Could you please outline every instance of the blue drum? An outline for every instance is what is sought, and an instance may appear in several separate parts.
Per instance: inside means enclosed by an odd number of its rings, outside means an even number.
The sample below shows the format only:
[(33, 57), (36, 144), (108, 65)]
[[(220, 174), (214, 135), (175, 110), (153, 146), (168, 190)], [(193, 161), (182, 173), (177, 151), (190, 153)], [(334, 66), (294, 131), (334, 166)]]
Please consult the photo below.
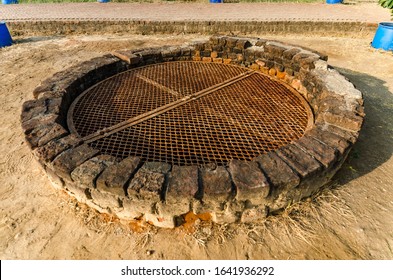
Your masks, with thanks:
[(0, 22), (0, 48), (13, 45), (12, 44), (12, 39), (5, 22)]
[(18, 2), (18, 0), (2, 0), (2, 4), (17, 4)]
[(393, 51), (393, 22), (382, 22), (384, 23), (380, 23), (377, 30), (371, 45), (375, 48), (389, 51)]
[(344, 1), (342, 0), (326, 0), (326, 3), (329, 4), (340, 4)]

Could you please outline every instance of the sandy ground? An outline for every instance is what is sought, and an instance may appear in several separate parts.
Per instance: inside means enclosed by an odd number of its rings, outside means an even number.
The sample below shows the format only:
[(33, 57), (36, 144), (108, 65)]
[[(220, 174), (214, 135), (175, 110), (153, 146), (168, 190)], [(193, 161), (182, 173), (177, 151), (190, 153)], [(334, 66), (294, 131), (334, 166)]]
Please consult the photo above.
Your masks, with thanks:
[(257, 224), (214, 225), (208, 222), (195, 223), (195, 230), (181, 228), (175, 229), (158, 229), (147, 225), (125, 224), (105, 215), (99, 214), (52, 187), (43, 171), (33, 157), (24, 140), (19, 120), (22, 102), (32, 98), (32, 91), (40, 82), (54, 73), (82, 61), (116, 49), (173, 44), (191, 40), (192, 36), (154, 36), (134, 36), (130, 37), (91, 37), (35, 38), (22, 39), (14, 46), (0, 50), (0, 92), (1, 112), (0, 141), (0, 259), (7, 259), (393, 259), (393, 54), (369, 48), (370, 38), (359, 39), (343, 38), (324, 38), (291, 36), (269, 37), (312, 48), (329, 54), (329, 63), (346, 75), (364, 94), (367, 117), (360, 138), (342, 169), (335, 178), (330, 187), (312, 198), (287, 208), (282, 214), (268, 218), (265, 222)]

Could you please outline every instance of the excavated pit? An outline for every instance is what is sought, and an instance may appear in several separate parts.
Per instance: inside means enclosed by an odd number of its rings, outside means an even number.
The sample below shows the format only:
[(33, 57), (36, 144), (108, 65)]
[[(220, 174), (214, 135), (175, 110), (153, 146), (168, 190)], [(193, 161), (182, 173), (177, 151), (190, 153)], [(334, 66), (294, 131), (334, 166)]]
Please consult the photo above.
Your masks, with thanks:
[(217, 223), (238, 222), (253, 222), (264, 218), (270, 212), (279, 210), (316, 192), (329, 181), (341, 166), (358, 136), (364, 116), (362, 95), (350, 82), (327, 64), (325, 56), (301, 48), (263, 39), (214, 36), (209, 40), (181, 46), (115, 52), (83, 63), (61, 72), (46, 80), (34, 91), (35, 100), (24, 103), (21, 119), (28, 143), (54, 185), (68, 192), (79, 200), (102, 212), (111, 213), (122, 219), (144, 219), (160, 227), (174, 227), (181, 216), (191, 212), (208, 215)]

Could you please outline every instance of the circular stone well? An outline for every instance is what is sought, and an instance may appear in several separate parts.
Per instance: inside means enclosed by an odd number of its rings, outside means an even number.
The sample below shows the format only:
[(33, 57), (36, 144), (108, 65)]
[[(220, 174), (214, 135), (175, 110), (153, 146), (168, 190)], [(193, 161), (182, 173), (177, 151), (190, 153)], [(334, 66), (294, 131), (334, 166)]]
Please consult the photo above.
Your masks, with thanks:
[(194, 42), (187, 45), (128, 51), (117, 51), (70, 68), (47, 79), (34, 92), (35, 100), (24, 102), (21, 119), (28, 143), (54, 185), (68, 192), (79, 200), (102, 212), (111, 213), (122, 219), (144, 219), (157, 226), (174, 227), (181, 216), (191, 211), (197, 214), (208, 213), (215, 222), (252, 222), (314, 193), (327, 183), (341, 166), (358, 136), (364, 116), (362, 95), (352, 84), (326, 63), (327, 57), (312, 51), (264, 39), (215, 36), (206, 41)]

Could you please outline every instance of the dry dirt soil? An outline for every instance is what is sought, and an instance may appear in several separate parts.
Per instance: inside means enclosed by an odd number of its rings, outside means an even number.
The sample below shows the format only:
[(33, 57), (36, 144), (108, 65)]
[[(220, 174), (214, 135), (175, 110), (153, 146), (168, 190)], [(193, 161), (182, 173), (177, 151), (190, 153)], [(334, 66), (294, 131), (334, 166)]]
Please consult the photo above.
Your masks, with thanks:
[(291, 36), (271, 37), (283, 41), (315, 49), (329, 55), (329, 63), (349, 78), (364, 93), (366, 118), (362, 132), (347, 161), (330, 186), (306, 201), (292, 205), (280, 214), (269, 218), (262, 223), (248, 224), (217, 225), (204, 221), (196, 221), (192, 226), (173, 229), (159, 229), (148, 225), (136, 223), (122, 223), (111, 217), (100, 214), (79, 203), (67, 195), (53, 188), (40, 166), (34, 159), (24, 140), (19, 118), (22, 103), (32, 98), (32, 91), (40, 82), (56, 72), (87, 59), (118, 49), (127, 49), (168, 44), (178, 44), (195, 39), (195, 36), (160, 36), (96, 37), (85, 36), (79, 37), (28, 38), (20, 39), (12, 47), (0, 49), (0, 101), (1, 105), (0, 146), (0, 259), (393, 259), (393, 54), (375, 50), (368, 46), (372, 38), (335, 38)]

